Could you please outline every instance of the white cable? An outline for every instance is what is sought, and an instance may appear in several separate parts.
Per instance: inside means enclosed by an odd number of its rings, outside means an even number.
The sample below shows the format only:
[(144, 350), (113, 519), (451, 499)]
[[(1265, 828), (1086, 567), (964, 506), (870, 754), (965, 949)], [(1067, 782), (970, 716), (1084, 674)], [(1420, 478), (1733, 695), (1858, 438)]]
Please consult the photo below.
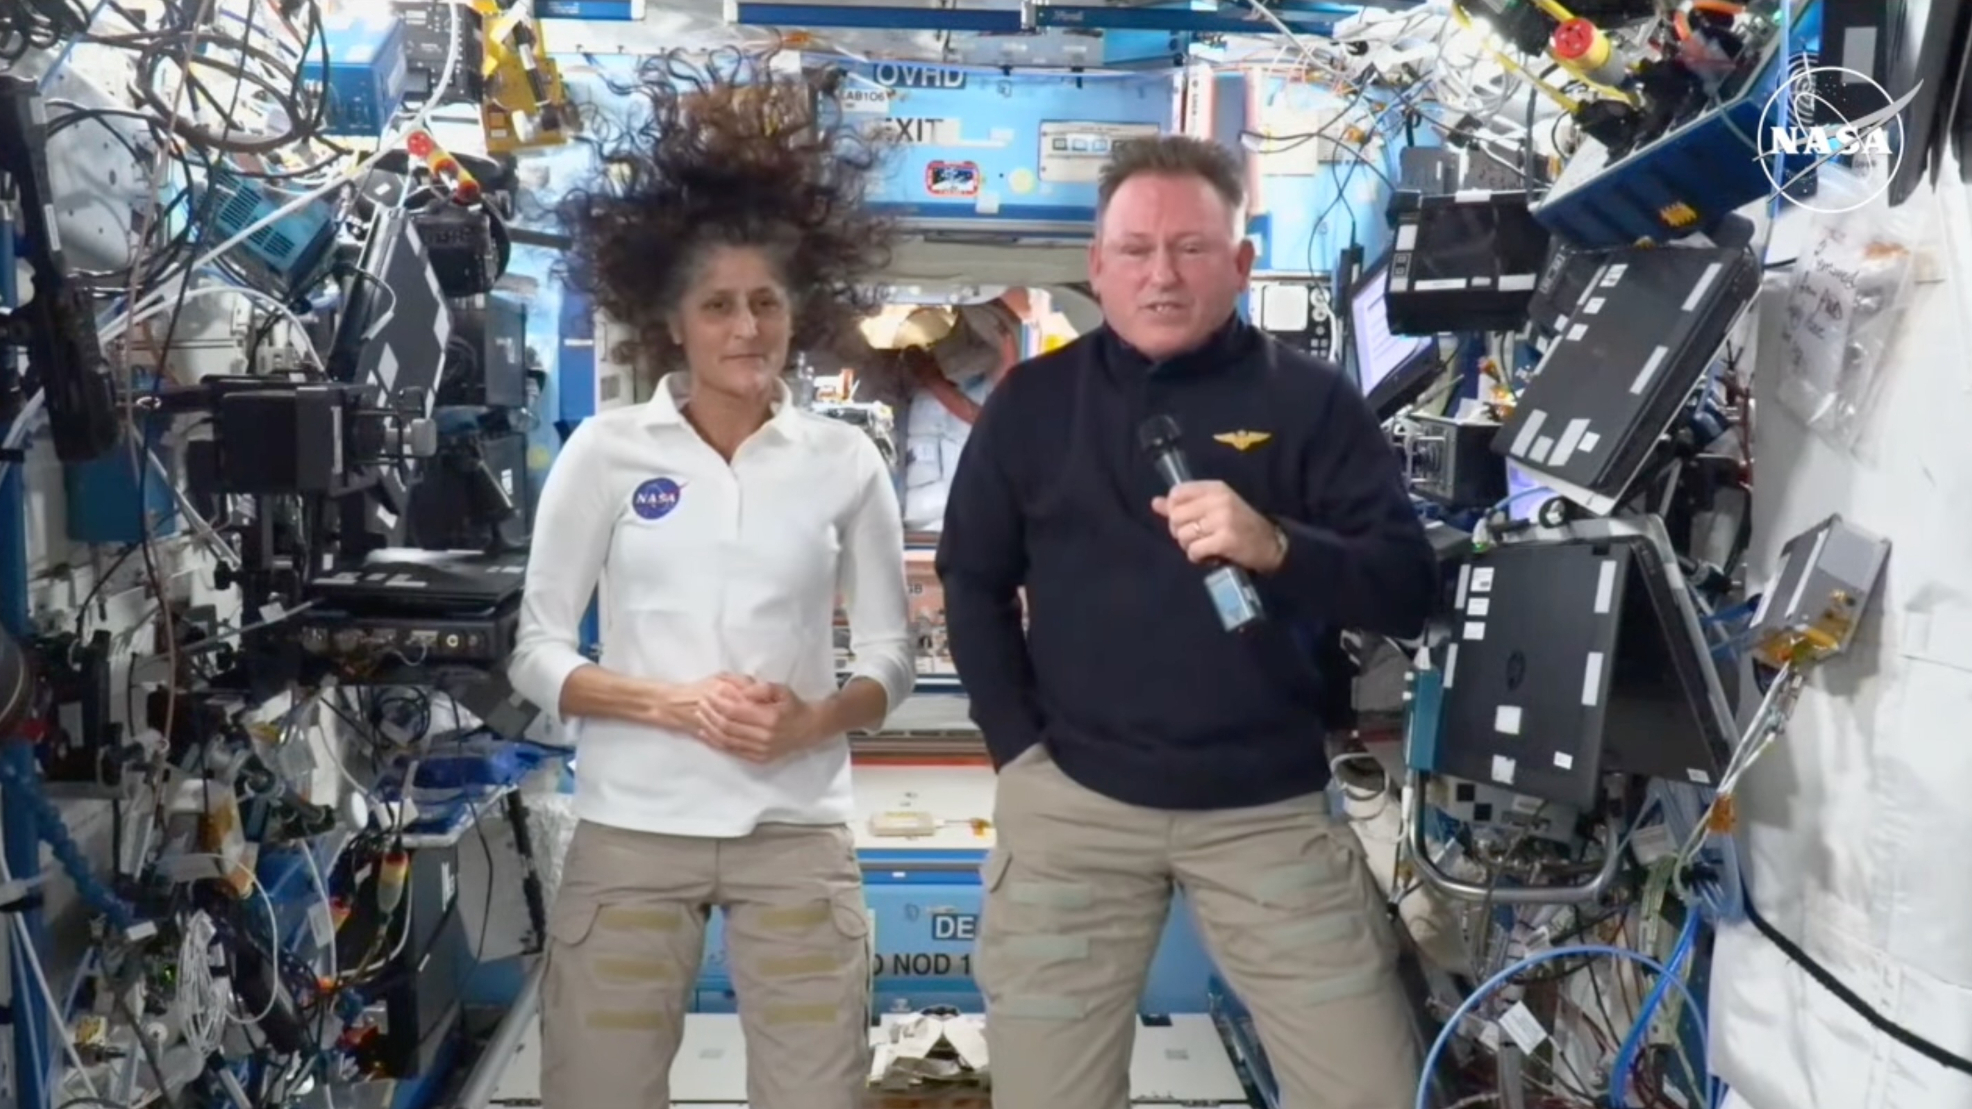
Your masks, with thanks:
[[(20, 946), (45, 1005), (51, 1015), (64, 1052), (74, 1073), (90, 1099), (101, 1100), (80, 1056), (65, 1013), (51, 986), (39, 952), (30, 935), (21, 913), (8, 913), (8, 917), (13, 926), (14, 942)], [(11, 884), (14, 880), (4, 857), (0, 852), (0, 884)]]
[[(27, 400), (4, 437), (0, 439), (0, 451), (19, 451), (45, 406), (45, 391), (37, 390)], [(0, 483), (7, 478), (13, 463), (0, 457)]]
[[(395, 148), (404, 137), (425, 127), (440, 98), (434, 95), (407, 125), (378, 145), (376, 151), (356, 163), (340, 176), (309, 192), (300, 194), (272, 212), (253, 222), (199, 257), (189, 268), (196, 270), (205, 268), (248, 239), (358, 177)], [(450, 28), (447, 56), (435, 88), (442, 89), (448, 87), (460, 59), (461, 21), (456, 0), (447, 3)], [(114, 320), (104, 329), (106, 334), (116, 333), (125, 320), (142, 320), (173, 295), (160, 289), (133, 306), (124, 316)]]
[[(388, 956), (382, 961), (386, 966), (400, 957), (406, 948), (412, 929), (414, 898), (409, 890), (406, 890), (402, 904), (402, 927), (396, 944)], [(407, 875), (407, 885), (409, 880)]]
[(180, 950), (178, 972), (178, 997), (185, 1041), (202, 1059), (219, 1048), (223, 1032), (226, 999), (212, 973), (212, 947), (216, 939), (216, 927), (205, 912), (197, 911), (186, 920), (184, 939)]
[(1711, 837), (1711, 827), (1721, 807), (1730, 803), (1741, 779), (1750, 768), (1784, 733), (1793, 702), (1805, 680), (1805, 674), (1790, 661), (1776, 674), (1746, 730), (1738, 742), (1721, 776), (1712, 801), (1695, 825), (1678, 854), (1679, 872), (1689, 866)]
[(180, 515), (188, 522), (202, 543), (215, 558), (238, 570), (242, 564), (239, 557), (190, 501), (189, 497), (179, 487), (174, 477), (154, 452), (146, 450), (148, 465), (164, 484), (173, 497)]
[[(313, 843), (304, 842), (302, 852), (313, 882), (320, 897), (323, 912), (330, 923), (328, 940), (320, 945), (326, 949), (327, 977), (332, 982), (339, 978), (333, 907), (323, 872), (316, 859)], [(335, 857), (339, 859), (342, 849), (339, 845)]]
[(412, 929), (412, 914), (413, 898), (410, 890), (406, 888), (397, 912), (384, 919), (382, 927), (387, 928), (391, 919), (401, 920), (398, 937), (390, 952), (349, 971), (342, 981), (349, 982), (361, 982), (400, 957), (406, 948)]
[[(161, 290), (153, 296), (165, 298), (140, 309), (135, 315), (127, 314), (111, 321), (99, 330), (100, 337), (105, 340), (117, 337), (136, 324), (177, 309), (181, 301), (224, 295), (240, 296), (285, 317), (290, 324), (305, 336), (306, 327), (292, 309), (278, 299), (258, 289), (227, 283), (218, 283), (181, 290)], [(318, 355), (309, 347), (308, 352), (317, 369), (325, 369)]]
[(218, 863), (221, 869), (212, 879), (230, 884), (230, 872), (237, 867), (246, 874), (255, 893), (265, 909), (270, 929), (269, 936), (273, 974), (266, 1006), (260, 1013), (249, 1018), (239, 1017), (229, 1005), (225, 1010), (227, 1019), (242, 1025), (257, 1024), (272, 1013), (283, 991), (279, 973), (279, 953), (282, 948), (280, 924), (272, 899), (252, 868), (219, 854), (211, 853), (191, 853), (181, 857), (188, 859), (209, 859)]

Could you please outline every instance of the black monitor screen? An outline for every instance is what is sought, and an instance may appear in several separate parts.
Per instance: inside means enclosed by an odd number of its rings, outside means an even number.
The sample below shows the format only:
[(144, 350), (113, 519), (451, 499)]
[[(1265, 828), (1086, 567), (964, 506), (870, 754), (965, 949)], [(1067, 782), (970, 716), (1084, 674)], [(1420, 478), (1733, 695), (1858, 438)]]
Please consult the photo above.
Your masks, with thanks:
[(1357, 383), (1366, 396), (1372, 395), (1394, 374), (1424, 357), (1436, 341), (1435, 336), (1394, 336), (1389, 326), (1385, 295), (1388, 282), (1388, 265), (1381, 263), (1364, 276), (1351, 299), (1351, 324)]
[(1523, 205), (1461, 202), (1429, 210), (1415, 223), (1416, 236), (1411, 255), (1413, 288), (1434, 280), (1457, 280), (1539, 274), (1545, 266), (1549, 235)]

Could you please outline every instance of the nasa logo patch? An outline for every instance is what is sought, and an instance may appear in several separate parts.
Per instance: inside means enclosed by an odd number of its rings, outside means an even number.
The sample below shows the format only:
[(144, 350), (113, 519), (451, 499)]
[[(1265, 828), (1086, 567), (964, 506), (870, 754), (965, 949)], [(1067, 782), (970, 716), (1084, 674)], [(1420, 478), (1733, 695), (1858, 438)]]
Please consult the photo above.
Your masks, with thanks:
[(649, 480), (639, 485), (633, 494), (632, 505), (634, 511), (641, 519), (653, 521), (663, 518), (676, 508), (681, 496), (681, 486), (673, 479), (660, 477)]

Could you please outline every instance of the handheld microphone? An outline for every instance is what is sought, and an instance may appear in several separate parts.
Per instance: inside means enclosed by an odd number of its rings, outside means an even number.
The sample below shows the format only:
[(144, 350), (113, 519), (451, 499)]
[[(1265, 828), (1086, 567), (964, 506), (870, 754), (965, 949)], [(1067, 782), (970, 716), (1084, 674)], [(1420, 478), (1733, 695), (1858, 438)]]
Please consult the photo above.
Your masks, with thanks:
[[(1230, 632), (1241, 631), (1264, 619), (1264, 610), (1258, 593), (1244, 568), (1217, 560), (1206, 563), (1205, 585), (1224, 629)], [(1145, 420), (1139, 428), (1139, 446), (1150, 458), (1160, 477), (1169, 487), (1194, 480), (1181, 444), (1180, 430), (1175, 420), (1167, 415), (1155, 415)]]

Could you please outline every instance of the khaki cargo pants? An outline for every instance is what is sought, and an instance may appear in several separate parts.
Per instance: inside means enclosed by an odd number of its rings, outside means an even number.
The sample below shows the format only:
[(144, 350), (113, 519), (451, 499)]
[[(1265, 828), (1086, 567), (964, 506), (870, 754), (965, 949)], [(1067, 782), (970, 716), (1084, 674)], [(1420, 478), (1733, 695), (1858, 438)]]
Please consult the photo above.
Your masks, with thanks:
[(1126, 1109), (1138, 1003), (1177, 885), (1187, 892), (1205, 943), (1221, 972), (1251, 1012), (1279, 1086), (1283, 1109), (1410, 1109), (1419, 1075), (1418, 1045), (1395, 969), (1395, 939), (1352, 830), (1329, 817), (1324, 794), (1247, 809), (1189, 812), (1144, 809), (1111, 800), (1072, 782), (1038, 745), (1002, 769), (996, 796), (997, 845), (989, 858), (976, 976), (986, 998), (994, 1109)]
[(658, 1109), (670, 1105), (669, 1078), (689, 1001), (701, 964), (710, 909), (723, 907), (728, 956), (747, 1046), (748, 1090), (752, 1109), (853, 1109), (867, 1084), (869, 1060), (870, 927), (851, 832), (844, 826), (764, 825), (742, 839), (717, 839), (655, 835), (582, 822), (575, 833), (551, 916), (542, 1003), (543, 1048), (542, 1091), (544, 1109)]

